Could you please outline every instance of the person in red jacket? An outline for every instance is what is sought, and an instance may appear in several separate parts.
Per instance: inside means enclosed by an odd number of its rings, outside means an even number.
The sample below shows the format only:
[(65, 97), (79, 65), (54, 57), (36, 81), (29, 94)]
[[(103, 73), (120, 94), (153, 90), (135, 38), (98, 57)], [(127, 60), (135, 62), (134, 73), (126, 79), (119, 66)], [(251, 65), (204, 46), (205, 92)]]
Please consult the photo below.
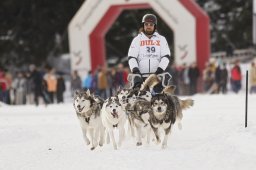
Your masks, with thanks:
[(241, 82), (242, 78), (241, 69), (239, 65), (239, 60), (236, 60), (235, 63), (234, 67), (231, 70), (231, 87), (234, 92), (237, 93), (240, 91), (241, 87)]
[(8, 81), (6, 77), (5, 72), (0, 70), (0, 101), (5, 102), (3, 103), (7, 103), (8, 101)]

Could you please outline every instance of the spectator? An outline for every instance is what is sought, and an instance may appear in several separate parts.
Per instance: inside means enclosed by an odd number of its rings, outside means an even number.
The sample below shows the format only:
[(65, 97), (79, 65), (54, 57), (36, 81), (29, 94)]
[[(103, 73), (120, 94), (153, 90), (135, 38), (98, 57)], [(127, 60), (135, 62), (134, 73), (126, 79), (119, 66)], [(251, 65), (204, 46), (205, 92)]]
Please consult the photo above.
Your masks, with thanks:
[(236, 60), (235, 63), (234, 67), (231, 70), (231, 87), (234, 92), (237, 93), (240, 91), (241, 87), (241, 80), (242, 78), (241, 69), (239, 65), (239, 60)]
[(106, 70), (104, 68), (100, 68), (99, 71), (98, 75), (98, 79), (97, 83), (98, 81), (98, 85), (99, 95), (104, 99), (108, 98), (107, 97), (106, 91), (108, 86), (107, 77)]
[(209, 65), (208, 63), (203, 71), (203, 76), (204, 90), (205, 92), (209, 92), (210, 88), (213, 86), (215, 78), (215, 67), (213, 63), (209, 63)]
[(33, 79), (31, 79), (31, 74), (32, 73), (28, 72), (26, 74), (26, 80), (27, 78), (26, 85), (26, 102), (30, 104), (34, 104), (34, 95), (35, 85)]
[(75, 91), (78, 90), (82, 89), (82, 82), (80, 76), (79, 76), (77, 71), (75, 70), (72, 75), (71, 78), (71, 88), (72, 96), (73, 96)]
[(190, 94), (193, 95), (196, 93), (197, 93), (197, 82), (200, 75), (199, 70), (196, 64), (197, 63), (193, 63), (189, 69), (188, 75), (190, 80)]
[(66, 89), (64, 77), (63, 79), (63, 75), (60, 74), (57, 79), (57, 89), (56, 94), (57, 94), (56, 98), (57, 96), (57, 103), (64, 103), (64, 100), (63, 95)]
[(44, 79), (46, 83), (47, 91), (49, 98), (51, 103), (54, 103), (54, 99), (56, 94), (57, 88), (57, 80), (56, 76), (54, 72), (54, 69), (50, 68), (49, 68), (47, 72), (44, 76)]
[(12, 74), (7, 71), (6, 70), (5, 77), (7, 81), (7, 104), (10, 104), (11, 102), (10, 92), (12, 81)]
[(251, 65), (249, 77), (250, 77), (250, 93), (253, 94), (251, 93), (256, 93), (256, 67), (254, 62), (252, 62)]
[(93, 79), (92, 75), (92, 71), (89, 71), (83, 82), (83, 89), (87, 90), (88, 88), (91, 92), (92, 90), (92, 83)]
[(0, 70), (0, 101), (3, 101), (1, 102), (7, 103), (8, 101), (8, 80), (7, 80), (5, 72)]
[(119, 87), (123, 88), (125, 84), (124, 80), (125, 72), (124, 74), (123, 64), (120, 63), (117, 68), (117, 70), (115, 80), (117, 84), (117, 87)]
[(189, 68), (186, 63), (184, 63), (180, 71), (180, 86), (181, 84), (180, 93), (182, 95), (188, 95), (190, 94), (189, 87), (190, 81), (188, 73), (189, 73)]
[(128, 81), (129, 69), (130, 71), (129, 67), (125, 67), (124, 70), (124, 82), (126, 86), (129, 82)]
[(216, 70), (215, 79), (217, 86), (218, 90), (217, 88), (217, 93), (222, 92), (224, 95), (227, 91), (227, 86), (228, 76), (228, 72), (226, 66), (225, 62), (224, 64), (223, 62), (221, 65), (220, 64)]
[(112, 67), (109, 72), (108, 77), (108, 83), (110, 87), (109, 89), (110, 91), (110, 96), (114, 96), (112, 95), (116, 94), (116, 90), (118, 89), (118, 85), (116, 79), (115, 80), (116, 76), (116, 68), (114, 67)]
[(179, 84), (178, 77), (179, 75), (178, 70), (175, 64), (171, 65), (173, 66), (169, 66), (170, 68), (170, 74), (172, 75), (171, 84), (176, 86), (176, 89), (174, 93), (177, 95), (179, 94), (180, 88), (178, 82)]
[(12, 87), (14, 90), (15, 100), (15, 104), (18, 105), (25, 104), (26, 102), (26, 79), (24, 73), (20, 72), (18, 72), (17, 75), (12, 83)]
[(33, 82), (34, 86), (34, 103), (35, 103), (37, 107), (39, 103), (39, 97), (42, 97), (45, 104), (46, 106), (49, 102), (49, 100), (48, 100), (46, 95), (43, 93), (44, 87), (44, 83), (42, 75), (37, 69), (35, 65), (30, 65), (29, 68), (31, 72), (30, 78)]

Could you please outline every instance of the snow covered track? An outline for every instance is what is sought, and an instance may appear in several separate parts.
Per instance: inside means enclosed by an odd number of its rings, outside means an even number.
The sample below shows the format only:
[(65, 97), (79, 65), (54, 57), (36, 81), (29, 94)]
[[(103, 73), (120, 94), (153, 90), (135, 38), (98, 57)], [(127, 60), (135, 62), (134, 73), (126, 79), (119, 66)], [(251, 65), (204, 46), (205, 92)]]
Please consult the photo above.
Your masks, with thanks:
[(98, 147), (92, 151), (85, 145), (79, 123), (75, 112), (71, 103), (57, 105), (43, 106), (4, 106), (0, 107), (0, 169), (8, 170), (27, 169), (39, 170), (74, 169), (78, 170), (83, 169), (167, 169), (173, 169), (177, 170), (182, 169), (231, 169), (255, 169), (256, 165), (256, 147), (255, 143), (256, 139), (256, 96), (249, 96), (248, 119), (248, 128), (244, 129), (244, 94), (235, 95), (231, 94), (227, 95), (197, 95), (192, 97), (196, 104), (190, 109), (183, 112), (183, 128), (180, 132), (176, 124), (168, 141), (168, 148), (162, 150), (160, 145), (156, 145), (152, 143), (149, 145), (136, 146), (134, 139), (127, 137), (119, 150), (113, 150), (111, 144)]

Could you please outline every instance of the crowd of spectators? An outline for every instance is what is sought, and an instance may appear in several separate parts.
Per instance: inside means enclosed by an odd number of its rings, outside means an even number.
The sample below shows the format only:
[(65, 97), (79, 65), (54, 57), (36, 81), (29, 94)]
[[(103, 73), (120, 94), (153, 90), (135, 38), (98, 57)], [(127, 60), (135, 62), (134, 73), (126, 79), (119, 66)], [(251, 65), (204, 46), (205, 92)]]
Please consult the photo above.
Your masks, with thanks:
[[(41, 69), (38, 68), (34, 65), (30, 65), (28, 71), (18, 71), (13, 75), (8, 72), (0, 68), (0, 101), (12, 105), (32, 104), (39, 105), (39, 98), (45, 105), (53, 103), (64, 103), (64, 92), (70, 89), (73, 96), (75, 90), (84, 89), (88, 89), (103, 98), (106, 98), (115, 94), (118, 89), (125, 87), (128, 83), (127, 79), (129, 72), (129, 68), (122, 65), (124, 64), (119, 64), (115, 67), (110, 68), (99, 66), (94, 72), (88, 71), (87, 75), (79, 75), (78, 71), (73, 71), (70, 77), (70, 82), (71, 88), (66, 90), (66, 81), (63, 73), (56, 72), (54, 68), (48, 67)], [(232, 63), (225, 63), (222, 57), (217, 59), (209, 61), (206, 65), (204, 70), (200, 71), (195, 63), (188, 65), (184, 63), (184, 64), (180, 66), (172, 65), (170, 68), (170, 74), (172, 75), (171, 84), (176, 85), (176, 95), (181, 95), (185, 96), (189, 95), (193, 95), (200, 92), (201, 93), (214, 94), (221, 93), (225, 94), (229, 91), (232, 91), (238, 94), (242, 87), (242, 83), (243, 73), (242, 75), (239, 59)], [(256, 92), (256, 65), (252, 61), (249, 70), (249, 90), (251, 94)]]

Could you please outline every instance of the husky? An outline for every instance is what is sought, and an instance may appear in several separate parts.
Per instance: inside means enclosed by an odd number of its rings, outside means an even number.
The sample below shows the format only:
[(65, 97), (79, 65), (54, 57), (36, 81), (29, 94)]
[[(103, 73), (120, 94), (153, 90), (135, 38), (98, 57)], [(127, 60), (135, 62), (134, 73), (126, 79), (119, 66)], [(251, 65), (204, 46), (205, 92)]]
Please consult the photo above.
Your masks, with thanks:
[(165, 135), (164, 133), (164, 138), (162, 143), (162, 147), (163, 149), (167, 147), (168, 134), (169, 135), (171, 130), (171, 126), (175, 123), (177, 117), (181, 115), (182, 115), (182, 110), (188, 108), (193, 105), (193, 100), (189, 99), (185, 100), (181, 100), (176, 96), (168, 94), (162, 93), (160, 94), (156, 94), (156, 95), (152, 97), (151, 104), (153, 114), (152, 115), (150, 119), (150, 124), (152, 128), (156, 138), (156, 142), (157, 144), (161, 142), (159, 135), (159, 131), (158, 133), (160, 127), (164, 129)]
[[(82, 129), (84, 139), (87, 145), (91, 145), (91, 150), (93, 150), (98, 146), (96, 145), (102, 146), (104, 142), (104, 128), (101, 119), (100, 111), (103, 104), (103, 100), (98, 97), (91, 94), (89, 90), (85, 91), (81, 90), (75, 92), (73, 105), (75, 109), (77, 115)], [(88, 134), (86, 133), (89, 133), (89, 137), (88, 139)], [(97, 139), (100, 138), (99, 140)]]
[(123, 109), (121, 105), (117, 96), (116, 96), (106, 99), (101, 110), (102, 120), (103, 125), (106, 129), (111, 140), (114, 148), (116, 151), (117, 147), (116, 140), (115, 141), (114, 132), (114, 128), (117, 128), (119, 131), (119, 138), (118, 147), (120, 147), (124, 139), (125, 133), (124, 124), (125, 126), (126, 116), (125, 112)]
[[(148, 78), (147, 81), (146, 81), (142, 84), (145, 85), (140, 88), (142, 89), (146, 89), (144, 88), (149, 87), (151, 88), (158, 83), (159, 83), (160, 80), (155, 77), (156, 76), (152, 76)], [(168, 95), (169, 96), (173, 96), (176, 88), (176, 86), (172, 85), (168, 85), (167, 87), (166, 85), (161, 93), (163, 94), (163, 93)], [(176, 119), (178, 126), (178, 127), (181, 131), (182, 127), (181, 120), (182, 120), (183, 116), (182, 112), (179, 112), (179, 113), (176, 118), (178, 119)], [(193, 102), (192, 100), (191, 102)]]
[(126, 110), (127, 106), (129, 102), (128, 100), (128, 96), (133, 89), (126, 88), (120, 89), (120, 87), (117, 91), (117, 95), (120, 103), (122, 106), (123, 110), (125, 110), (125, 112), (128, 118), (128, 130), (129, 134), (133, 137), (135, 136), (134, 133), (134, 129), (131, 124), (129, 117), (129, 111)]
[(150, 139), (150, 135), (151, 129), (149, 121), (150, 119), (150, 115), (152, 114), (151, 103), (148, 101), (142, 98), (140, 99), (139, 99), (133, 104), (131, 108), (129, 108), (129, 113), (130, 111), (129, 117), (128, 117), (131, 123), (132, 127), (135, 127), (137, 133), (135, 134), (137, 135), (136, 138), (137, 142), (136, 145), (138, 146), (142, 145), (142, 135), (143, 137), (142, 131), (144, 130), (146, 131), (147, 139), (147, 143), (149, 143)]
[(151, 86), (155, 84), (155, 76), (153, 75), (146, 79), (142, 86), (144, 86), (143, 87), (139, 89), (139, 88), (132, 89), (127, 97), (128, 103), (126, 109), (126, 110), (129, 114), (128, 115), (128, 119), (133, 133), (132, 136), (134, 136), (134, 127), (136, 130), (136, 138), (137, 142), (136, 145), (138, 146), (142, 145), (143, 130), (144, 131), (146, 131), (147, 141), (148, 144), (150, 140), (150, 136), (151, 128), (149, 122), (151, 111), (152, 113), (151, 106), (151, 101), (152, 95), (150, 91), (149, 90)]
[(122, 105), (122, 107), (125, 111), (125, 108), (127, 105), (128, 104), (127, 97), (129, 95), (130, 91), (130, 89), (126, 88), (121, 89), (119, 88), (117, 92), (117, 96), (121, 105)]

